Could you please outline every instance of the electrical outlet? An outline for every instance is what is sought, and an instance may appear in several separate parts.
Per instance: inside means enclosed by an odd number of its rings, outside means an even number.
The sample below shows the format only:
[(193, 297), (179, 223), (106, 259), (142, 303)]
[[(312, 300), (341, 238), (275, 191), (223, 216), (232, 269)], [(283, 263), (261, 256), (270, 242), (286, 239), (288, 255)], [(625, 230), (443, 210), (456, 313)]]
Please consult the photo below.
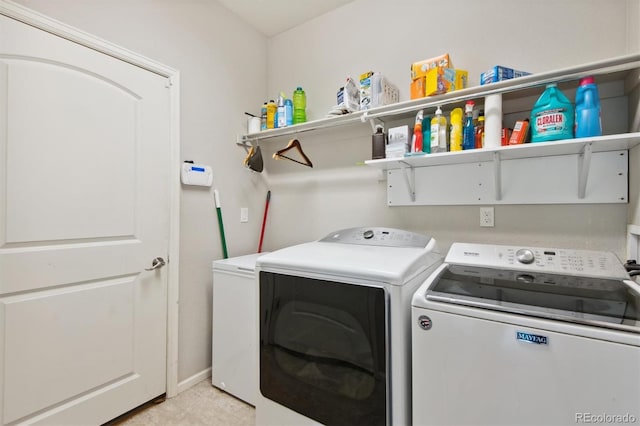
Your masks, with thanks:
[(244, 223), (248, 222), (248, 208), (246, 207), (242, 207), (240, 210), (240, 222), (243, 223)]
[(480, 227), (494, 227), (494, 207), (480, 207)]

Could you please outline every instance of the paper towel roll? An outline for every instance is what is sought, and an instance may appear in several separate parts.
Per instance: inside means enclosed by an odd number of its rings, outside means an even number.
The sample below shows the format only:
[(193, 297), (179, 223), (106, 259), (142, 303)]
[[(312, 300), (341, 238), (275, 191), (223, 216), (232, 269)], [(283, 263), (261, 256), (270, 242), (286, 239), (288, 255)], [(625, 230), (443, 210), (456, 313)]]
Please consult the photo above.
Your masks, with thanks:
[(485, 122), (484, 147), (497, 147), (501, 146), (502, 120), (502, 94), (495, 94), (493, 95), (489, 95), (485, 97), (484, 111), (485, 115)]

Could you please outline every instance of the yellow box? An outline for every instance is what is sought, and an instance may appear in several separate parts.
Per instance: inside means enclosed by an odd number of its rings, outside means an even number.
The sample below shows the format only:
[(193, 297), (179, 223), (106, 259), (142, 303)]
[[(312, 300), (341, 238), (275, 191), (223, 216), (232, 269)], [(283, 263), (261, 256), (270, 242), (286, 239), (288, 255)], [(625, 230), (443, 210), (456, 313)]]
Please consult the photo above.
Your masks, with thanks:
[(421, 61), (415, 62), (411, 65), (411, 79), (415, 80), (421, 77), (425, 77), (428, 71), (432, 69), (437, 67), (454, 68), (448, 53), (442, 55)]
[(410, 99), (416, 99), (425, 97), (425, 77), (420, 77), (414, 80), (413, 80), (410, 86)]
[(443, 67), (438, 66), (438, 67), (430, 69), (425, 77), (425, 96), (429, 96), (446, 93), (451, 91), (463, 89), (467, 87), (468, 79), (468, 71)]

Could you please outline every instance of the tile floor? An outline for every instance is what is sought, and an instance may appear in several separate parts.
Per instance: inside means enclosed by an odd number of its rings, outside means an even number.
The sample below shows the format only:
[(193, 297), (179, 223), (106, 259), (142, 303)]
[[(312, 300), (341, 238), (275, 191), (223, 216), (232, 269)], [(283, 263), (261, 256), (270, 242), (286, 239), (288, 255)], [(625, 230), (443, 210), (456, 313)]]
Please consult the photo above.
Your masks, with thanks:
[(110, 424), (116, 426), (185, 426), (189, 425), (196, 426), (200, 425), (213, 426), (255, 426), (255, 408), (242, 401), (212, 386), (210, 379), (206, 379), (179, 394), (175, 397), (156, 404), (151, 404), (135, 413), (125, 416)]

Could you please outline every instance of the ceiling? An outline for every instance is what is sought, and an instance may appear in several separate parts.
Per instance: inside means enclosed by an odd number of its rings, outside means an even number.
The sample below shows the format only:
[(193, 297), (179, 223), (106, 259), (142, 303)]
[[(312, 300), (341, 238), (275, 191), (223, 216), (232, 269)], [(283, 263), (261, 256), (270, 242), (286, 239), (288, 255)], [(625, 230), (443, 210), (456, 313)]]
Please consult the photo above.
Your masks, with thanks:
[(233, 12), (262, 33), (269, 37), (276, 35), (353, 1), (354, 0), (218, 0), (223, 6)]

